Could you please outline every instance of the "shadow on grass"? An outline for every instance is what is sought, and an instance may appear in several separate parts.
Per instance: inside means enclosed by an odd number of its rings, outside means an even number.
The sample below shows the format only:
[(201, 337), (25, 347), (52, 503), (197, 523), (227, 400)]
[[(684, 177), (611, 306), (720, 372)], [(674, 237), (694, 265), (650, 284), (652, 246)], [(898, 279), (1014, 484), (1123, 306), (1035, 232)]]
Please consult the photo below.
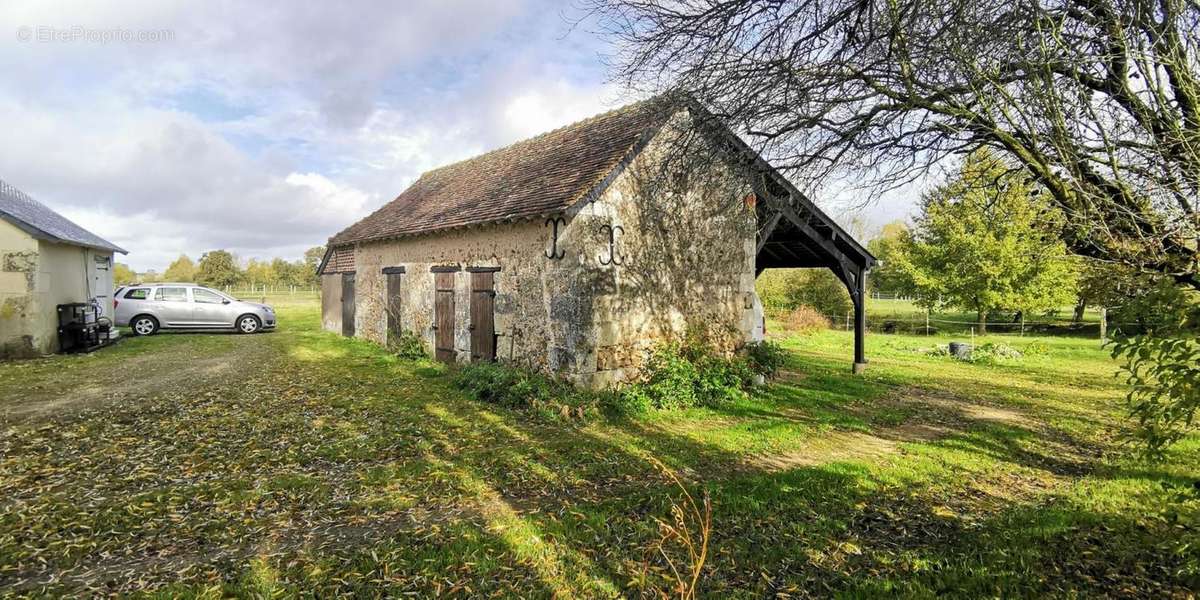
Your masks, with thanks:
[[(745, 452), (708, 442), (684, 423), (634, 418), (584, 424), (560, 423), (468, 400), (449, 386), (442, 367), (401, 362), (368, 344), (317, 331), (316, 318), (299, 314), (270, 339), (271, 353), (253, 378), (209, 381), (200, 373), (187, 389), (150, 398), (141, 406), (117, 404), (70, 429), (53, 427), (54, 420), (16, 425), (0, 438), (0, 587), (51, 593), (156, 591), (165, 596), (211, 595), (211, 584), (227, 595), (309, 593), (317, 595), (612, 596), (637, 592), (646, 553), (677, 492), (646, 459), (656, 456), (713, 499), (716, 527), (702, 591), (710, 597), (822, 596), (1099, 594), (1126, 588), (1139, 595), (1179, 594), (1193, 584), (1179, 541), (1195, 530), (1153, 518), (1154, 509), (1128, 515), (1130, 504), (1117, 502), (1106, 510), (1073, 497), (1047, 493), (1011, 494), (1003, 487), (1036, 471), (1065, 481), (1102, 477), (1138, 478), (1152, 484), (1169, 480), (1153, 470), (1093, 468), (1100, 456), (1055, 454), (1062, 443), (1073, 453), (1084, 447), (1052, 429), (986, 422), (944, 407), (905, 409), (883, 402), (899, 383), (841, 375), (833, 362), (794, 357), (795, 378), (745, 402), (711, 410), (713, 415), (762, 437), (769, 429), (803, 437), (837, 429), (896, 439), (907, 471), (885, 461), (841, 459), (774, 470), (748, 466)], [(942, 437), (912, 437), (905, 423), (934, 419), (947, 427)], [(1188, 503), (1185, 485), (1146, 493), (1142, 502)], [(666, 587), (665, 573), (652, 570), (646, 586)]]

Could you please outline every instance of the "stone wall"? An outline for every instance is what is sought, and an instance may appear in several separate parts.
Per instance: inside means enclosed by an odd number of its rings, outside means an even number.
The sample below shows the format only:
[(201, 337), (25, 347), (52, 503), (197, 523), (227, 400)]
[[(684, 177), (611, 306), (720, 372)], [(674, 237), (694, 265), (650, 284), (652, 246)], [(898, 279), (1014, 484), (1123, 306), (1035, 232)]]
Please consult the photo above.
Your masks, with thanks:
[(463, 269), (452, 274), (455, 284), (455, 350), (460, 361), (470, 360), (469, 310), (471, 279), (467, 267), (500, 267), (494, 277), (497, 356), (499, 360), (537, 369), (554, 367), (549, 349), (577, 338), (571, 331), (589, 319), (571, 318), (565, 327), (550, 327), (549, 313), (568, 317), (560, 302), (550, 300), (559, 296), (563, 281), (570, 280), (560, 265), (551, 263), (544, 254), (548, 234), (544, 222), (526, 222), (471, 228), (439, 234), (358, 245), (356, 252), (356, 335), (385, 345), (387, 340), (385, 304), (386, 278), (381, 269), (402, 265), (406, 270), (401, 279), (401, 328), (419, 335), (431, 353), (434, 342), (434, 275), (430, 268), (455, 265)]
[[(651, 346), (664, 341), (693, 337), (721, 351), (731, 352), (752, 339), (762, 317), (754, 289), (755, 233), (756, 225), (750, 184), (725, 165), (714, 161), (687, 169), (663, 168), (662, 156), (674, 139), (669, 127), (644, 150), (596, 201), (581, 209), (571, 223), (573, 238), (585, 240), (578, 281), (589, 282), (593, 306), (592, 351), (586, 370), (594, 387), (607, 387), (629, 378), (641, 364)], [(601, 264), (611, 260), (606, 225), (621, 228), (614, 243), (617, 264)]]

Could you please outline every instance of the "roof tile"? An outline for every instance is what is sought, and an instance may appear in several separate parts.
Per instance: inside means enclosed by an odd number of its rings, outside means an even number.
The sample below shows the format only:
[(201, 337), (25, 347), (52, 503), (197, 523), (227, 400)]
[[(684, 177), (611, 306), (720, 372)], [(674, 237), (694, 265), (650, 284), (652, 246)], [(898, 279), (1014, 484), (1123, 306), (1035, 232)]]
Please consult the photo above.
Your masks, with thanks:
[(37, 238), (57, 242), (88, 247), (126, 254), (124, 249), (111, 243), (83, 228), (21, 191), (0, 179), (0, 216)]
[(330, 246), (390, 238), (464, 226), (537, 216), (566, 210), (585, 196), (642, 142), (670, 117), (672, 105), (661, 96), (623, 107), (481, 155), (427, 172), (396, 198), (373, 213), (329, 239)]

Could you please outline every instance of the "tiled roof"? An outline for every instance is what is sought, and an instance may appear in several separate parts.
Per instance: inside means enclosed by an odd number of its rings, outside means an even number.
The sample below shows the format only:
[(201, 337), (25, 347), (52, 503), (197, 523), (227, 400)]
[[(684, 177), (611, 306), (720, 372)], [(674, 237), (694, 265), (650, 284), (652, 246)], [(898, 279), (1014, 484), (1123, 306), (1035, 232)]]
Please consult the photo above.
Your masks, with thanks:
[(88, 231), (0, 179), (0, 217), (36, 238), (54, 242), (82, 246), (125, 254), (126, 250), (107, 241)]
[(427, 172), (395, 199), (329, 239), (330, 246), (410, 235), (463, 226), (532, 217), (566, 210), (599, 186), (611, 172), (670, 117), (672, 103), (661, 97), (626, 106), (473, 158)]

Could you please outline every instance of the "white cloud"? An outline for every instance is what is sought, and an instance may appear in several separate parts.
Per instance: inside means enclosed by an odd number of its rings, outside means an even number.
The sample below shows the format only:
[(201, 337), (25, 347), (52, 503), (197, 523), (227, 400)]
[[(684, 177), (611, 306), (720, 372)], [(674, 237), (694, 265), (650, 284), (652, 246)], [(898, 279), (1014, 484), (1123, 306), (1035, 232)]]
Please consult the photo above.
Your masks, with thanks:
[[(244, 256), (297, 256), (399, 193), (423, 171), (600, 111), (601, 84), (594, 66), (575, 69), (590, 43), (559, 39), (566, 27), (547, 0), (501, 0), (494, 2), (423, 0), (387, 8), (366, 0), (328, 4), (274, 4), (228, 0), (209, 2), (104, 0), (64, 2), (10, 0), (0, 5), (0, 66), (7, 83), (0, 91), (0, 120), (11, 125), (0, 151), (0, 176), (89, 228), (132, 250), (128, 260), (136, 269), (162, 268), (180, 252), (192, 255), (223, 246)], [(19, 41), (13, 33), (22, 27), (170, 30), (168, 41), (152, 44)]]

